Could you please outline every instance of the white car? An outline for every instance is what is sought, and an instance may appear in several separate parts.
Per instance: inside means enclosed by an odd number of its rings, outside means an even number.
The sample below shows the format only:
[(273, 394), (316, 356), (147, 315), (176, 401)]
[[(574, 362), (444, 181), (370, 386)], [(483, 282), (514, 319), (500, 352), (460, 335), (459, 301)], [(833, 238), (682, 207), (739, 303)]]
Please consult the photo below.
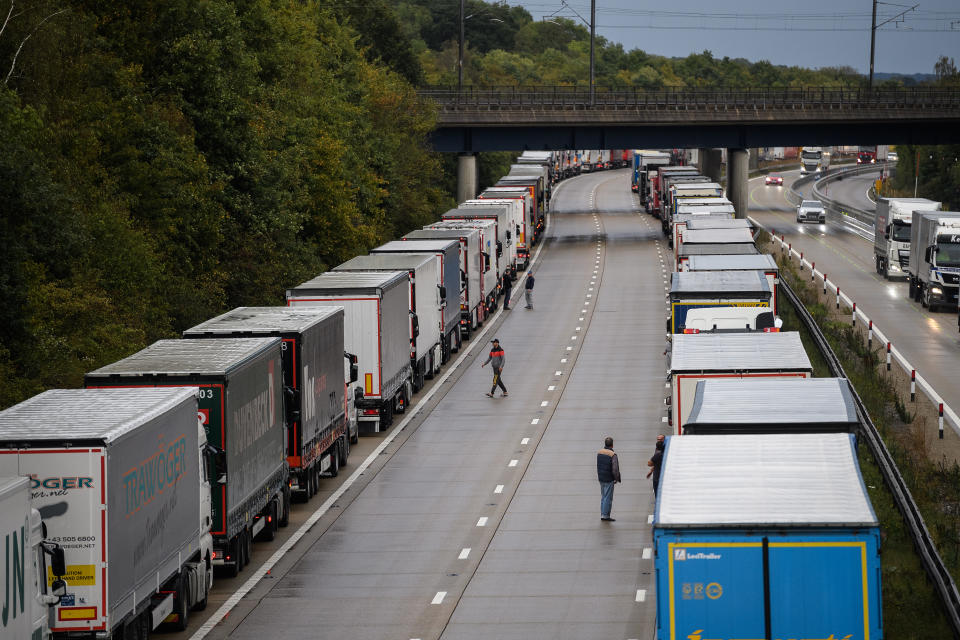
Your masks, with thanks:
[(898, 155), (897, 153), (893, 151), (889, 151), (887, 154), (887, 162), (894, 163), (898, 162)]
[(800, 203), (797, 208), (797, 223), (814, 222), (825, 223), (825, 209), (821, 202), (816, 200), (805, 200)]

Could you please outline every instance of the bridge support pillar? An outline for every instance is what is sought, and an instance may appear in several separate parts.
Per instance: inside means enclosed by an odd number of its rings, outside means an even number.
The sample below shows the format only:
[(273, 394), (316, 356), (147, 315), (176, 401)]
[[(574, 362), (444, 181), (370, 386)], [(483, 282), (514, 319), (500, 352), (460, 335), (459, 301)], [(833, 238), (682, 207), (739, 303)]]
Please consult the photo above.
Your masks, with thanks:
[(722, 160), (722, 153), (721, 149), (700, 149), (699, 154), (699, 169), (702, 174), (708, 177), (715, 182), (719, 183), (721, 178)]
[(467, 200), (475, 198), (477, 194), (478, 176), (477, 158), (475, 154), (469, 153), (462, 153), (458, 155), (457, 174), (457, 202), (461, 203)]
[(734, 206), (737, 218), (746, 218), (748, 209), (748, 172), (749, 150), (740, 148), (729, 148), (728, 152), (727, 175), (727, 196)]

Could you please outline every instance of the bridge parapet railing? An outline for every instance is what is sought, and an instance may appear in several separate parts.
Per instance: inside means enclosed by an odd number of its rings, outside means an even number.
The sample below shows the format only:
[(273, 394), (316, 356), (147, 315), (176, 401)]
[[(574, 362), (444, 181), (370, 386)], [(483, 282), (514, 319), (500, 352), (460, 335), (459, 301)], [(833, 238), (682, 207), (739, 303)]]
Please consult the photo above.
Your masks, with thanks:
[(654, 109), (675, 108), (724, 109), (739, 108), (762, 109), (807, 108), (846, 109), (960, 108), (960, 90), (935, 87), (918, 87), (895, 89), (878, 89), (827, 87), (667, 88), (654, 90), (596, 87), (592, 101), (589, 90), (575, 86), (552, 86), (519, 85), (486, 87), (468, 86), (459, 90), (455, 87), (435, 86), (421, 88), (418, 95), (435, 101), (442, 109), (581, 108), (633, 108)]

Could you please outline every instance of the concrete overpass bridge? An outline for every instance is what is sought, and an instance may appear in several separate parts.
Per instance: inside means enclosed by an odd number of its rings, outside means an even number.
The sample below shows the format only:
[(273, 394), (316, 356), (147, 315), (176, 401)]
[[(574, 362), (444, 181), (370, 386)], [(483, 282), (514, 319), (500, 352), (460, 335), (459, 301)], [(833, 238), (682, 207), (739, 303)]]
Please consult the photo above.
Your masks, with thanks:
[(431, 139), (436, 151), (461, 153), (460, 194), (470, 198), (473, 153), (483, 151), (634, 148), (728, 148), (730, 198), (736, 205), (746, 188), (747, 148), (770, 146), (858, 144), (937, 144), (960, 143), (960, 89), (933, 87), (882, 89), (815, 87), (789, 88), (671, 88), (654, 91), (596, 88), (594, 92), (576, 87), (543, 86), (424, 88), (418, 93), (438, 106), (438, 126)]

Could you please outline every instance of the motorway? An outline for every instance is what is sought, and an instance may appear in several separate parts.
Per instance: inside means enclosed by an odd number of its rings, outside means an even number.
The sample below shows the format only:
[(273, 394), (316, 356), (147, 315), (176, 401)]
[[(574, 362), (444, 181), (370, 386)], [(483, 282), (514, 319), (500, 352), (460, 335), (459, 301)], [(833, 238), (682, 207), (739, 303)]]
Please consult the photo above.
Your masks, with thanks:
[[(960, 368), (960, 340), (956, 313), (930, 312), (907, 297), (908, 286), (904, 280), (888, 281), (876, 273), (872, 241), (868, 241), (852, 232), (829, 215), (827, 224), (797, 224), (795, 217), (795, 208), (787, 199), (789, 187), (799, 176), (799, 171), (784, 172), (784, 187), (765, 186), (762, 177), (750, 180), (749, 215), (774, 234), (780, 235), (807, 259), (816, 263), (816, 270), (823, 272), (857, 303), (858, 309), (866, 313), (891, 341), (954, 410), (960, 409), (960, 387), (954, 377)], [(867, 176), (831, 183), (829, 196), (847, 203), (848, 199), (861, 198), (850, 203), (862, 208), (871, 208), (866, 199), (866, 189), (873, 177)], [(809, 197), (813, 185), (804, 185), (804, 197)]]
[[(351, 456), (351, 465), (330, 486), (342, 485), (322, 509), (318, 500), (295, 511), (295, 522), (284, 532), (290, 552), (267, 559), (277, 545), (259, 545), (252, 564), (238, 579), (218, 582), (203, 626), (196, 620), (182, 638), (349, 638), (354, 639), (579, 638), (652, 638), (655, 624), (655, 594), (650, 523), (655, 499), (646, 472), (657, 434), (664, 430), (665, 364), (663, 327), (667, 278), (664, 244), (657, 221), (639, 212), (626, 170), (581, 176), (563, 183), (556, 191), (546, 244), (531, 269), (536, 274), (535, 309), (524, 309), (521, 286), (515, 287), (514, 309), (497, 315), (471, 342), (471, 350), (413, 406), (410, 421), (398, 424), (359, 469), (357, 457), (373, 449), (365, 438)], [(616, 489), (612, 522), (601, 522), (595, 455), (606, 435), (614, 437), (624, 480)], [(503, 375), (510, 397), (486, 398), (491, 373), (480, 367), (493, 337), (500, 339), (508, 360)], [(266, 560), (270, 572), (257, 582), (257, 566)]]

